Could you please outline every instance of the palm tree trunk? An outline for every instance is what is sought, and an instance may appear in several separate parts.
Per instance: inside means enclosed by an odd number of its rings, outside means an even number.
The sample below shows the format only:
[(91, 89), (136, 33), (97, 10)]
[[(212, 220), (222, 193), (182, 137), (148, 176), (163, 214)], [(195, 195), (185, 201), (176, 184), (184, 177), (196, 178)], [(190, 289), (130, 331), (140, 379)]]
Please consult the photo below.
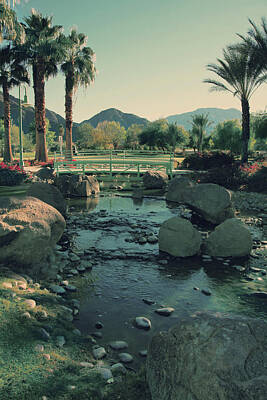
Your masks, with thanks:
[(250, 118), (249, 103), (247, 99), (242, 97), (241, 101), (242, 109), (242, 142), (243, 140), (242, 147), (242, 156), (241, 160), (242, 164), (243, 164), (247, 163), (248, 159), (248, 148), (250, 136)]
[(11, 137), (10, 116), (10, 102), (8, 86), (6, 81), (3, 81), (2, 86), (3, 90), (4, 110), (4, 125), (5, 129), (4, 148), (4, 161), (8, 162), (12, 162), (13, 160), (12, 150), (11, 145)]
[(73, 87), (74, 77), (72, 73), (66, 76), (65, 86), (65, 112), (66, 134), (66, 153), (65, 158), (69, 160), (72, 160), (73, 154), (72, 147), (72, 128), (73, 122), (72, 118), (73, 98)]
[(35, 92), (36, 97), (35, 101), (36, 107), (36, 128), (39, 146), (37, 157), (37, 161), (48, 162), (48, 155), (46, 141), (46, 131), (45, 108), (45, 67), (43, 62), (39, 61), (36, 66), (36, 80), (35, 84), (36, 90), (36, 94)]
[[(37, 103), (36, 98), (37, 100), (36, 89), (36, 64), (33, 64), (32, 68), (33, 78), (34, 99), (35, 104), (35, 122), (37, 119)], [(36, 140), (35, 153), (35, 160), (39, 160), (40, 156), (40, 149), (39, 142), (39, 138), (36, 126), (36, 122), (35, 124), (35, 136)]]

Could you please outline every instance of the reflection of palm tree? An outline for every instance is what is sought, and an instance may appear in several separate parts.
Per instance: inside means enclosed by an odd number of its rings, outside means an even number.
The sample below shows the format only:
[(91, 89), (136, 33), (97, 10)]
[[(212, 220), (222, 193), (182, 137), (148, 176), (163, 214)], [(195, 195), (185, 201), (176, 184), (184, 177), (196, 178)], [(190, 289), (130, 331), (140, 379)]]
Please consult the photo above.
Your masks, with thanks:
[(94, 56), (94, 51), (89, 47), (85, 47), (87, 39), (83, 33), (78, 34), (76, 30), (73, 29), (67, 39), (67, 49), (64, 62), (61, 67), (62, 70), (65, 75), (65, 109), (66, 131), (66, 157), (72, 159), (72, 131), (73, 119), (72, 115), (73, 111), (73, 98), (74, 90), (80, 85), (87, 86), (95, 79)]
[(0, 49), (0, 84), (2, 85), (4, 106), (4, 118), (5, 136), (4, 157), (4, 161), (9, 162), (13, 160), (11, 144), (11, 137), (10, 114), (10, 104), (9, 91), (12, 87), (20, 85), (20, 83), (25, 82), (29, 82), (28, 76), (27, 72), (25, 68), (19, 61), (18, 57), (16, 57), (16, 50), (12, 49), (9, 45)]
[(33, 81), (35, 101), (35, 113), (36, 135), (36, 153), (35, 158), (39, 161), (47, 161), (48, 157), (46, 141), (45, 97), (45, 78), (57, 74), (57, 64), (65, 51), (61, 41), (61, 35), (62, 27), (58, 25), (52, 26), (52, 17), (44, 17), (39, 13), (34, 11), (31, 16), (25, 19), (26, 25), (25, 24), (26, 40), (25, 45), (23, 45), (23, 49), (32, 67), (33, 75)]
[(204, 82), (212, 84), (211, 90), (223, 91), (227, 91), (238, 97), (240, 99), (242, 108), (242, 139), (243, 143), (242, 156), (242, 162), (245, 163), (248, 161), (248, 147), (250, 136), (250, 122), (249, 101), (251, 96), (260, 85), (265, 82), (267, 78), (267, 74), (263, 72), (264, 68), (262, 63), (258, 63), (258, 59), (253, 51), (247, 46), (241, 49), (240, 46), (234, 46), (232, 47), (228, 47), (223, 52), (224, 59), (217, 59), (218, 64), (208, 64), (207, 67), (208, 70), (217, 74), (223, 81), (212, 79), (205, 79)]
[(203, 142), (203, 138), (205, 134), (206, 130), (206, 128), (212, 123), (210, 122), (209, 121), (208, 114), (197, 114), (192, 117), (192, 133), (193, 137), (197, 137), (197, 148), (199, 152), (202, 152)]

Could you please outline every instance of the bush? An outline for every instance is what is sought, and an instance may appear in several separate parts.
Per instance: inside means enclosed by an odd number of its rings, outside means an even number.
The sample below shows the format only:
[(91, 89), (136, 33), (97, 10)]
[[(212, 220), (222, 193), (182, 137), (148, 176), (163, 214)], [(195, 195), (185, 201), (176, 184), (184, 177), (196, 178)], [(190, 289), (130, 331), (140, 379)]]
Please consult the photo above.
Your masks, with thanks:
[(194, 153), (185, 157), (182, 163), (182, 167), (194, 170), (208, 170), (213, 168), (229, 166), (232, 166), (235, 162), (234, 156), (232, 154), (228, 154), (223, 152), (218, 151), (216, 152), (212, 152)]
[(245, 188), (245, 190), (253, 192), (267, 193), (267, 167), (262, 167), (258, 169), (255, 172), (248, 175), (247, 182)]
[(228, 166), (210, 169), (206, 174), (201, 176), (199, 180), (200, 183), (212, 183), (217, 184), (231, 190), (237, 190), (243, 185), (247, 184), (247, 177), (245, 173), (241, 170), (239, 165), (237, 163), (232, 165)]
[(3, 162), (1, 163), (0, 164), (0, 186), (14, 186), (19, 185), (23, 182), (26, 177), (26, 173), (20, 169), (20, 167), (16, 165), (8, 165)]

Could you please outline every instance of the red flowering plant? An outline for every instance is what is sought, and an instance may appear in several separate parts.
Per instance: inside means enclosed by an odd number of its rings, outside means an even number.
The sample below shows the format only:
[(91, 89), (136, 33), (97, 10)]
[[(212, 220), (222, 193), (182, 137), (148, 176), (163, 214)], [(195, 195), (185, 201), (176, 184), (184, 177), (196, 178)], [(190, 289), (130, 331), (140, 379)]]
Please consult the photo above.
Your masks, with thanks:
[(17, 163), (13, 164), (6, 164), (5, 162), (1, 162), (0, 165), (0, 186), (15, 186), (21, 184), (24, 180), (26, 178), (26, 174), (24, 170), (20, 168), (18, 164)]

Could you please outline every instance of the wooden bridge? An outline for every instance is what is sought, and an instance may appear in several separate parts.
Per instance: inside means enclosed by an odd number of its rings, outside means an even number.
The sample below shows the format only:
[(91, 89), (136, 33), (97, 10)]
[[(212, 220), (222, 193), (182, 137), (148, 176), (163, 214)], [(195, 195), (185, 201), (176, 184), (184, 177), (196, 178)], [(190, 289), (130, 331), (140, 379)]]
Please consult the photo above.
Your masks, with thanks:
[(151, 169), (164, 172), (171, 178), (173, 177), (174, 159), (172, 154), (168, 153), (168, 154), (152, 152), (144, 152), (140, 153), (124, 151), (116, 152), (113, 151), (109, 152), (106, 151), (99, 154), (98, 150), (90, 153), (81, 153), (72, 160), (61, 159), (56, 156), (55, 155), (54, 168), (57, 175), (65, 173), (78, 174), (84, 174), (109, 175), (110, 177), (123, 174), (134, 175), (138, 178), (147, 171)]

